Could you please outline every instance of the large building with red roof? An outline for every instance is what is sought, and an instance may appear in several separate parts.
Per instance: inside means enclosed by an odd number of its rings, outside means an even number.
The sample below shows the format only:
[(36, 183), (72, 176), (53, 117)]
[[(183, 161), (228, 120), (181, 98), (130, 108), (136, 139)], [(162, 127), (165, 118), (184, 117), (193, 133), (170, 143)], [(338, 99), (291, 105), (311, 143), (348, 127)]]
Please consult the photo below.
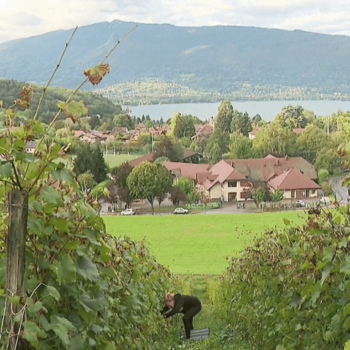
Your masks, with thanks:
[(226, 202), (235, 200), (240, 201), (246, 200), (247, 196), (247, 190), (255, 183), (265, 183), (273, 190), (279, 189), (284, 191), (284, 199), (294, 199), (317, 198), (320, 187), (315, 181), (317, 176), (314, 166), (301, 157), (288, 157), (280, 158), (270, 155), (264, 158), (254, 159), (229, 159), (223, 160), (214, 165), (206, 164), (197, 164), (170, 162), (164, 162), (163, 165), (175, 175), (176, 179), (185, 176), (189, 176), (203, 196), (211, 200), (222, 200)]

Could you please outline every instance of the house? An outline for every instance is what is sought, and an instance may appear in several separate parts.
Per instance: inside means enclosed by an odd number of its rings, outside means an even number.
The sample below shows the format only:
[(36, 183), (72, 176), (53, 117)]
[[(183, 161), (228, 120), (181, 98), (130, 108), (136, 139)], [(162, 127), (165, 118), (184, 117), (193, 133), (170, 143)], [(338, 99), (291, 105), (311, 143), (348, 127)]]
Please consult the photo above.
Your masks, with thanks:
[[(254, 159), (232, 159), (224, 160), (227, 162), (233, 167), (244, 175), (249, 182), (264, 182), (271, 188), (276, 189), (278, 188), (285, 191), (284, 197), (287, 199), (292, 198), (302, 199), (300, 198), (314, 198), (318, 197), (318, 190), (321, 187), (314, 181), (317, 181), (317, 174), (314, 166), (303, 158), (301, 157), (278, 157), (271, 155), (269, 155), (264, 158)], [(293, 178), (297, 179), (294, 184)]]
[(204, 124), (196, 133), (195, 135), (190, 138), (193, 140), (198, 139), (198, 138), (213, 134), (214, 130), (214, 125), (207, 123), (209, 124)]
[(147, 154), (137, 158), (130, 161), (129, 162), (130, 166), (133, 168), (135, 167), (144, 161), (154, 162), (153, 161), (154, 153), (151, 153)]
[(309, 178), (298, 169), (292, 168), (280, 175), (275, 177), (269, 181), (268, 180), (268, 184), (273, 190), (279, 189), (284, 191), (284, 199), (293, 199), (318, 198), (318, 191), (321, 187)]
[(223, 160), (214, 165), (206, 164), (197, 164), (170, 162), (164, 162), (163, 165), (174, 174), (177, 179), (183, 176), (188, 176), (192, 179), (194, 184), (203, 196), (211, 200), (216, 200), (220, 199), (226, 202), (235, 200), (240, 201), (246, 200), (248, 193), (247, 193), (252, 184), (262, 182), (269, 186), (272, 189), (279, 189), (283, 190), (285, 199), (317, 198), (320, 187), (314, 180), (317, 180), (317, 176), (314, 166), (301, 157), (284, 157), (280, 158), (269, 154), (267, 157), (258, 159), (239, 159)]
[(26, 152), (29, 153), (34, 153), (35, 150), (37, 146), (37, 143), (33, 141), (28, 141), (26, 144)]
[(173, 173), (176, 178), (188, 176), (193, 180), (195, 186), (202, 195), (202, 199), (205, 198), (211, 200), (220, 200), (224, 201), (243, 200), (245, 199), (246, 189), (250, 187), (251, 183), (247, 180), (243, 174), (236, 170), (223, 160), (214, 165), (206, 164), (192, 164), (188, 163), (166, 162), (162, 164)]
[(221, 200), (227, 202), (238, 200), (245, 200), (246, 190), (252, 185), (245, 177), (245, 176), (231, 166), (226, 162), (222, 160), (211, 167), (208, 175), (202, 183), (198, 183), (200, 191), (210, 200)]
[(254, 159), (225, 159), (226, 162), (246, 176), (249, 181), (262, 181), (266, 182), (292, 168), (298, 169), (302, 172), (309, 178), (315, 181), (317, 180), (317, 174), (314, 166), (302, 157), (279, 157), (272, 155), (267, 155), (266, 157)]

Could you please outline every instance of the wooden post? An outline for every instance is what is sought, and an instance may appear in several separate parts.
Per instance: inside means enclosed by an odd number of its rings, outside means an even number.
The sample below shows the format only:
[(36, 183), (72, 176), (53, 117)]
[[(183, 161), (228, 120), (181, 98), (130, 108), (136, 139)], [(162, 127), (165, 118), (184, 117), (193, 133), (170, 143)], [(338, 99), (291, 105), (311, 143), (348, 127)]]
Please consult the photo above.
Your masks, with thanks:
[[(25, 298), (24, 283), (25, 260), (27, 228), (28, 206), (28, 192), (21, 190), (13, 190), (8, 194), (9, 220), (7, 243), (7, 277), (6, 282), (7, 294), (10, 296), (20, 296)], [(15, 336), (19, 330), (14, 321), (14, 316), (11, 311), (11, 307), (9, 307), (7, 311), (8, 315), (7, 319), (8, 323), (8, 329), (10, 333), (10, 349), (15, 349), (15, 346), (17, 337)], [(23, 349), (23, 341), (20, 341), (17, 345), (18, 350)], [(19, 311), (19, 309), (12, 305), (13, 312)]]

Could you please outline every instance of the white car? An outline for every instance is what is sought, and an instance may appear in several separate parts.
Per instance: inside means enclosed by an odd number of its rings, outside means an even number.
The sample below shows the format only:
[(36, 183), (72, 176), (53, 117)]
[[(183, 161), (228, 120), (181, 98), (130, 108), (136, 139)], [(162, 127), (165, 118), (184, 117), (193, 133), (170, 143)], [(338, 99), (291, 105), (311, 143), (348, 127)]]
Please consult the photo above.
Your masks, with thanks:
[(181, 208), (177, 208), (174, 210), (174, 214), (188, 214), (189, 210), (188, 212), (188, 209)]
[(131, 208), (130, 208), (123, 210), (121, 213), (121, 215), (134, 215), (137, 213)]
[(302, 200), (297, 200), (296, 203), (296, 207), (305, 207), (305, 202)]
[(330, 203), (330, 198), (325, 196), (323, 196), (320, 200), (321, 203), (326, 204)]

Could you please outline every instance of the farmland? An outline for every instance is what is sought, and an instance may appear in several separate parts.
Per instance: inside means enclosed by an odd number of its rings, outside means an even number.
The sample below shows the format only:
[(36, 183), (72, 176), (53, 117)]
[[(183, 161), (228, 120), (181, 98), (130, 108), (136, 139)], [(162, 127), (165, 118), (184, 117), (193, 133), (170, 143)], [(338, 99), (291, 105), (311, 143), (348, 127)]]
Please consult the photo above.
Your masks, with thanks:
[(227, 265), (227, 260), (236, 254), (252, 242), (255, 235), (261, 234), (268, 229), (276, 226), (280, 228), (284, 227), (284, 219), (288, 220), (293, 224), (297, 225), (303, 223), (305, 214), (301, 211), (296, 212), (261, 213), (249, 214), (224, 214), (206, 215), (196, 214), (185, 216), (164, 215), (123, 217), (119, 216), (104, 216), (107, 232), (116, 236), (127, 236), (134, 240), (145, 239), (150, 250), (159, 263), (169, 267), (172, 272), (178, 274), (221, 274)]

